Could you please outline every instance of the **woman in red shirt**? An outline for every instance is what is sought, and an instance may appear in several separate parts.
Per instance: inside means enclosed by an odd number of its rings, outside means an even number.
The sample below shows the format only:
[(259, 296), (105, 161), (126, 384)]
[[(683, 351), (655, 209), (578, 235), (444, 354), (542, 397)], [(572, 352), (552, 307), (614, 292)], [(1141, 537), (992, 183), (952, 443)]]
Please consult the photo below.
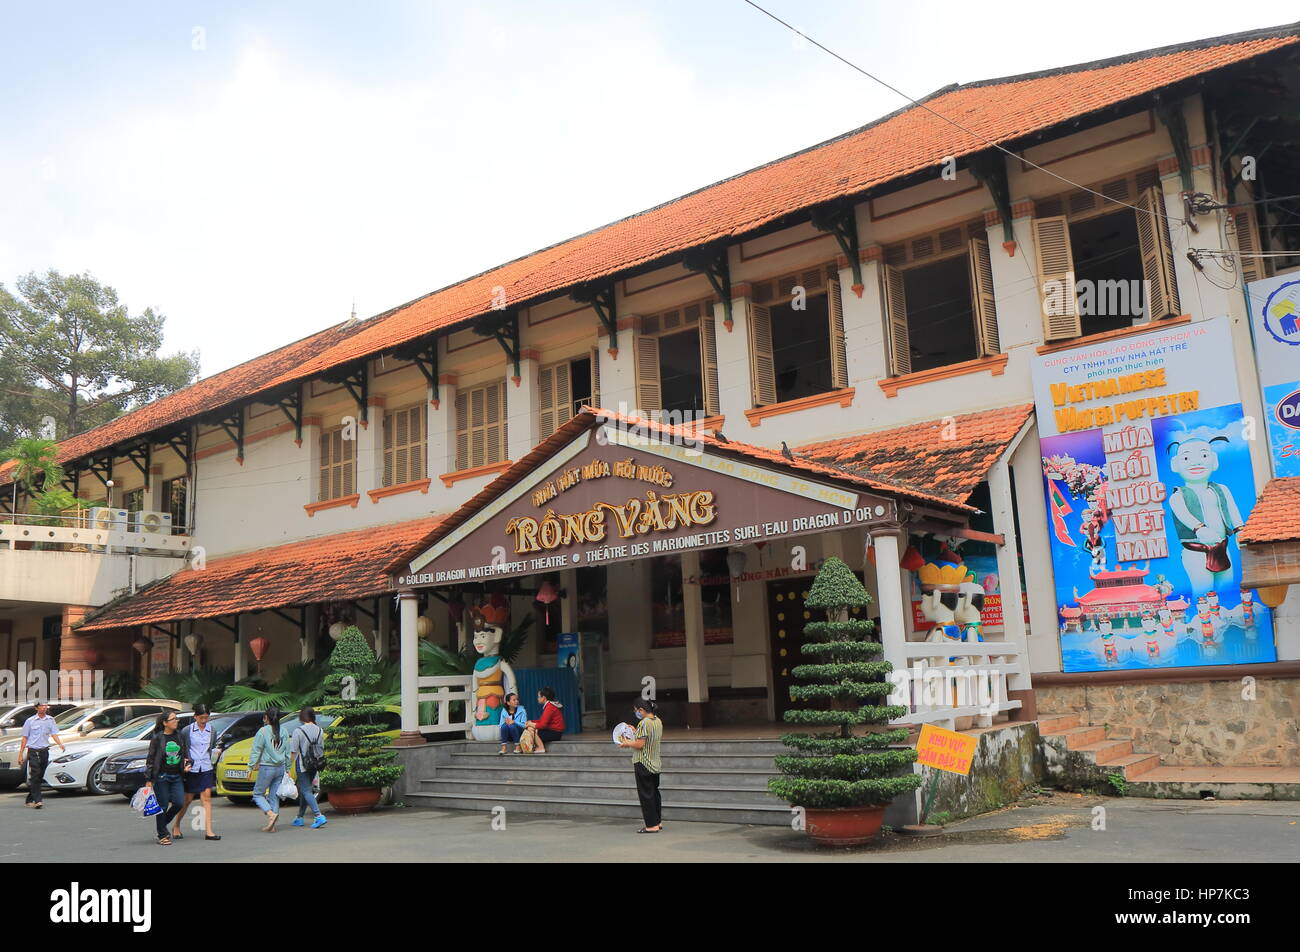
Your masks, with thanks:
[(526, 723), (526, 728), (533, 730), (535, 737), (534, 753), (545, 753), (545, 743), (558, 741), (562, 735), (565, 726), (561, 704), (555, 701), (555, 691), (549, 686), (539, 690), (537, 698), (541, 711), (537, 719)]

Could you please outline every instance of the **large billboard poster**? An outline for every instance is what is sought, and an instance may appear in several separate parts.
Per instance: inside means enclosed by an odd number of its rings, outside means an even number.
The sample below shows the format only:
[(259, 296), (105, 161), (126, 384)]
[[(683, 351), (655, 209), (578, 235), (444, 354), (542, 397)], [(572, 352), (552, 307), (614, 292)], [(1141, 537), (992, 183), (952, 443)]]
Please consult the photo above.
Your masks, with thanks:
[(1271, 612), (1251, 591), (1241, 591), (1241, 557), (1236, 535), (1255, 503), (1255, 488), (1226, 316), (1088, 346), (1036, 355), (1032, 365), (1063, 663), (1066, 672), (1267, 662), (1276, 660)]
[(1266, 429), (1269, 440), (1273, 474), (1278, 477), (1300, 476), (1300, 271), (1253, 282), (1246, 287), (1251, 311), (1252, 331), (1265, 410)]

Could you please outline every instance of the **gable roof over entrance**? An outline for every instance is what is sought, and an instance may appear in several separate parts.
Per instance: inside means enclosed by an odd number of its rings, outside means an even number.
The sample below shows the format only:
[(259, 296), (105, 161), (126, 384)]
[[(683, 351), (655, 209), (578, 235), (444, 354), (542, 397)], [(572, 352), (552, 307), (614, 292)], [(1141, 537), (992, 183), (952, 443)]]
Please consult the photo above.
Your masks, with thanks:
[(603, 410), (586, 408), (391, 564), (399, 585), (449, 585), (634, 559), (670, 552), (738, 545), (843, 528), (885, 529), (920, 518), (958, 528), (976, 511), (967, 505), (859, 473), (704, 434), (690, 428), (654, 423)]

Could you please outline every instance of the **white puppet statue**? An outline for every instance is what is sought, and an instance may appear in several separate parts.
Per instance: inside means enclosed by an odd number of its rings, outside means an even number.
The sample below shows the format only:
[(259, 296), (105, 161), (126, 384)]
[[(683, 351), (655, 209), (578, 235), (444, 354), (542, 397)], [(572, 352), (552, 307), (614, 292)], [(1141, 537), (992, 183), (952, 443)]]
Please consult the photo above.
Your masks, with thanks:
[(476, 660), (473, 671), (472, 694), (474, 701), (472, 736), (475, 740), (499, 742), (501, 717), (505, 699), (509, 694), (517, 692), (516, 678), (511, 665), (499, 654), (504, 631), (498, 626), (488, 624), (480, 610), (471, 607), (469, 611), (473, 627), (473, 644), (480, 657)]

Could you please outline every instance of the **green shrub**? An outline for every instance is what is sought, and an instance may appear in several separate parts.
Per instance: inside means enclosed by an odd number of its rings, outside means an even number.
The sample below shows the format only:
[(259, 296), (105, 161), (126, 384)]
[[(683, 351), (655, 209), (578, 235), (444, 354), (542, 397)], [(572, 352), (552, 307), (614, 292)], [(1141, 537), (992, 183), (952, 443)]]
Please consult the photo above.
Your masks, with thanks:
[(784, 719), (790, 724), (836, 728), (824, 733), (792, 733), (782, 736), (783, 744), (797, 752), (774, 759), (782, 776), (769, 781), (770, 792), (794, 805), (812, 808), (857, 807), (886, 804), (896, 796), (917, 789), (921, 777), (906, 771), (916, 758), (915, 750), (888, 747), (906, 740), (907, 729), (853, 734), (853, 726), (883, 724), (906, 713), (905, 708), (880, 703), (891, 693), (890, 664), (878, 659), (882, 647), (868, 640), (873, 623), (850, 616), (852, 609), (869, 606), (871, 598), (844, 561), (834, 557), (827, 559), (809, 591), (805, 606), (826, 611), (827, 621), (811, 621), (803, 630), (809, 639), (800, 652), (813, 663), (797, 665), (791, 672), (796, 679), (807, 683), (790, 688), (791, 699), (803, 706), (787, 711)]
[(357, 626), (349, 626), (339, 639), (329, 659), (329, 671), (324, 680), (327, 696), (326, 704), (341, 708), (341, 717), (325, 731), (325, 752), (326, 766), (320, 776), (322, 788), (328, 791), (348, 788), (392, 786), (404, 771), (393, 752), (384, 749), (391, 742), (386, 737), (367, 736), (375, 730), (374, 724), (385, 711), (375, 690), (381, 679), (375, 656)]

